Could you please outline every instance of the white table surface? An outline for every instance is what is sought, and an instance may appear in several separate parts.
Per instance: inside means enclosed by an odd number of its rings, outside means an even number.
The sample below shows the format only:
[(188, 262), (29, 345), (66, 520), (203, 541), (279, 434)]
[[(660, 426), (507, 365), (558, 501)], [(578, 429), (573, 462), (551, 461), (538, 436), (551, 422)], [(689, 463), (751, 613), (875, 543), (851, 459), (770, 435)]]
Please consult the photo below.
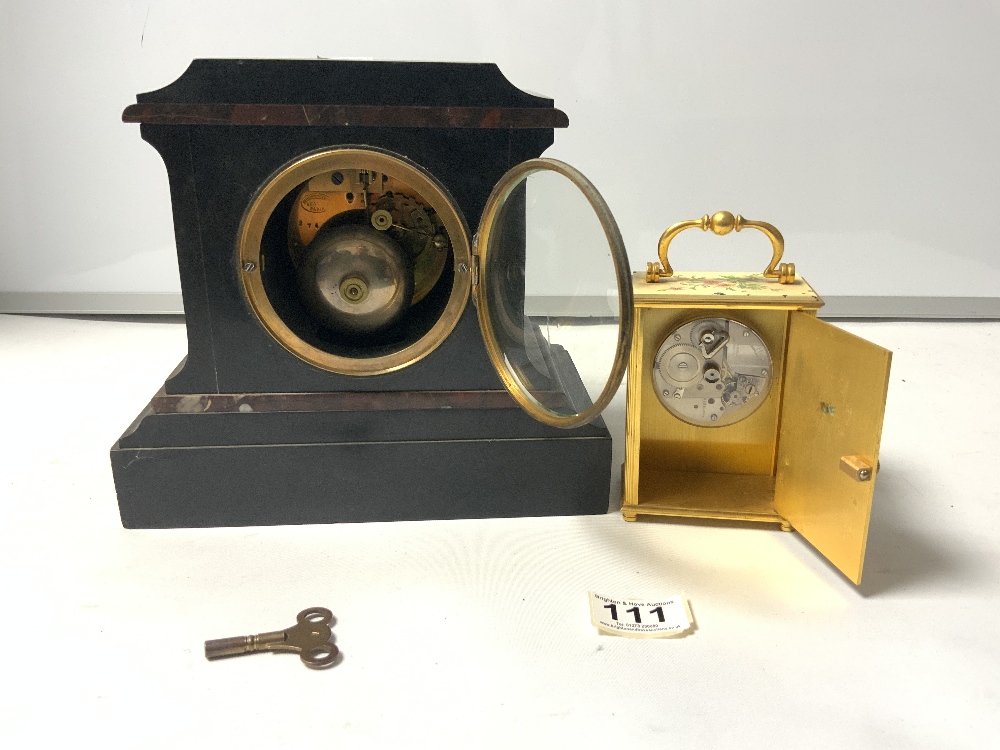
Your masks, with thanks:
[[(795, 533), (700, 523), (624, 522), (617, 512), (606, 516), (201, 530), (127, 531), (120, 524), (107, 451), (184, 354), (186, 337), (181, 323), (0, 316), (0, 386), (5, 397), (0, 456), (0, 626), (0, 747), (11, 748), (94, 746), (107, 748), (454, 747), (930, 748), (995, 746), (1000, 740), (1000, 494), (999, 489), (1000, 323), (841, 323), (895, 353), (863, 585), (856, 589)], [(343, 661), (330, 671), (308, 671), (294, 655), (261, 654), (208, 663), (201, 652), (204, 639), (284, 628), (306, 606), (332, 608)], [(681, 640), (630, 640), (597, 634), (588, 621), (586, 592), (657, 597), (683, 591), (690, 600), (698, 630)], [(620, 463), (624, 430), (624, 387), (607, 415)]]

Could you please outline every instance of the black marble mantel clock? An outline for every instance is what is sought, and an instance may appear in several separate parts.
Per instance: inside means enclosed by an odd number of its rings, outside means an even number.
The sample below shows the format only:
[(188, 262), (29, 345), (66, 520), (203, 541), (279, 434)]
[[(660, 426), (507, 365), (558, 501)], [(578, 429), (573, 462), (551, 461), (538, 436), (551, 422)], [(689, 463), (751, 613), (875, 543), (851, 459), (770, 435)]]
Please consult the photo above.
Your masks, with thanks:
[(608, 508), (612, 440), (600, 416), (623, 378), (630, 343), (632, 290), (620, 234), (601, 196), (579, 172), (562, 162), (539, 158), (568, 120), (550, 101), (515, 89), (494, 65), (333, 61), (196, 60), (174, 84), (139, 96), (123, 115), (160, 154), (167, 168), (188, 338), (187, 356), (110, 452), (123, 526), (131, 528), (197, 527), (600, 513)]

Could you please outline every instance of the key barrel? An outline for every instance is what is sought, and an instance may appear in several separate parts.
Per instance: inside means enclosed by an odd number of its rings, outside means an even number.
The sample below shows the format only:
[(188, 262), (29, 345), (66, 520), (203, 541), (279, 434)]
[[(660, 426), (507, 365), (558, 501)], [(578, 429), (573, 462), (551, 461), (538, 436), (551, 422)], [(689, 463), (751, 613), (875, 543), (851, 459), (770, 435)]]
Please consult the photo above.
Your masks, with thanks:
[(210, 640), (205, 642), (205, 657), (210, 660), (227, 657), (241, 655), (256, 650), (253, 636), (240, 636), (234, 637)]
[(287, 640), (286, 631), (276, 631), (268, 633), (211, 640), (205, 642), (205, 653), (207, 659), (213, 659), (239, 655), (269, 650), (277, 650), (300, 651), (300, 647), (277, 648), (280, 644), (284, 644)]

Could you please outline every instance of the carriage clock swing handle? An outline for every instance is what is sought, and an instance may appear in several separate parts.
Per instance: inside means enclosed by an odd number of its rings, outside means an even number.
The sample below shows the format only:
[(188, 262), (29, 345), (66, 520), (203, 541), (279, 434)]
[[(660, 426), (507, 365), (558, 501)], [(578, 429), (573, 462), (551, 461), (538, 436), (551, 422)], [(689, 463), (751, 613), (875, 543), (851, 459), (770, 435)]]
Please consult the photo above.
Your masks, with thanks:
[(793, 263), (779, 263), (782, 257), (784, 248), (784, 239), (777, 228), (766, 222), (749, 220), (722, 210), (710, 216), (706, 214), (700, 219), (679, 222), (669, 227), (660, 238), (658, 245), (659, 263), (653, 262), (647, 264), (646, 282), (653, 283), (673, 275), (673, 270), (668, 260), (668, 251), (671, 241), (682, 231), (692, 228), (700, 228), (704, 231), (711, 230), (715, 235), (723, 236), (734, 230), (738, 232), (745, 228), (755, 228), (765, 234), (770, 240), (773, 250), (771, 261), (762, 274), (765, 278), (776, 279), (782, 284), (789, 284), (795, 281), (795, 268)]

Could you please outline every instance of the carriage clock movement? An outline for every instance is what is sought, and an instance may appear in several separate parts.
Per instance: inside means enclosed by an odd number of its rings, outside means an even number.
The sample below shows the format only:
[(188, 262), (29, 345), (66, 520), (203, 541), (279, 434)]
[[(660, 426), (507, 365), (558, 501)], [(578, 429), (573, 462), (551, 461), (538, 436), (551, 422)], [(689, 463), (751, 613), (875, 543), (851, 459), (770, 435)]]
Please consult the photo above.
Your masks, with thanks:
[(632, 287), (621, 236), (597, 189), (570, 165), (539, 157), (568, 120), (550, 101), (515, 89), (494, 65), (335, 61), (196, 60), (174, 84), (139, 96), (123, 115), (162, 156), (168, 175), (188, 341), (187, 356), (110, 452), (122, 521), (130, 529), (597, 513), (607, 512), (612, 440), (599, 415), (624, 377), (631, 337)]
[[(629, 522), (641, 515), (668, 516), (780, 524), (783, 530), (797, 530), (853, 582), (860, 584), (892, 353), (815, 318), (822, 301), (805, 280), (796, 277), (794, 265), (781, 263), (784, 241), (775, 226), (721, 212), (672, 226), (660, 237), (659, 261), (633, 277), (635, 316), (627, 400), (627, 440), (622, 514)], [(692, 227), (722, 235), (752, 227), (770, 238), (773, 258), (763, 274), (674, 273), (667, 257), (670, 244), (679, 233)]]

